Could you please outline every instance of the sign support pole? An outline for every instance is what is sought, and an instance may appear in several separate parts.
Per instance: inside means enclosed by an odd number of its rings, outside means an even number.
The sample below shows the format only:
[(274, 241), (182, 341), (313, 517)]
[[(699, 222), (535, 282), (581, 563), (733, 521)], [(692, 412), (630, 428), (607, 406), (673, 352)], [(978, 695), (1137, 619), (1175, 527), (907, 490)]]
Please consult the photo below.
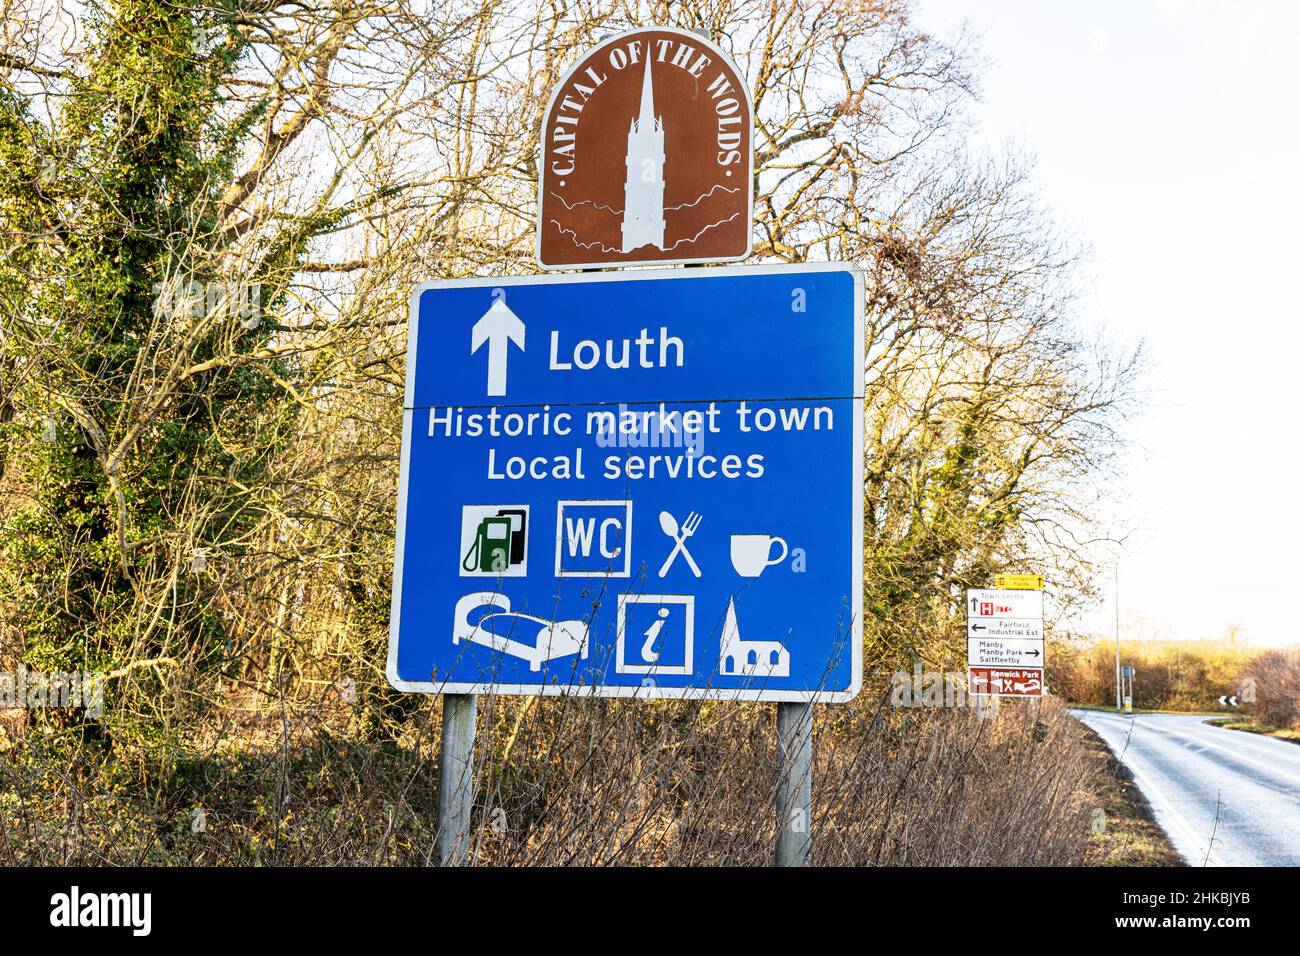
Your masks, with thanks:
[(811, 844), (812, 724), (812, 704), (805, 702), (782, 702), (777, 704), (777, 756), (778, 786), (776, 800), (777, 824), (776, 867), (799, 867), (807, 864)]
[(445, 694), (443, 698), (443, 713), (439, 776), (438, 829), (435, 848), (439, 866), (458, 866), (464, 864), (469, 844), (471, 812), (474, 788), (474, 770), (473, 765), (477, 702), (476, 696), (471, 694)]

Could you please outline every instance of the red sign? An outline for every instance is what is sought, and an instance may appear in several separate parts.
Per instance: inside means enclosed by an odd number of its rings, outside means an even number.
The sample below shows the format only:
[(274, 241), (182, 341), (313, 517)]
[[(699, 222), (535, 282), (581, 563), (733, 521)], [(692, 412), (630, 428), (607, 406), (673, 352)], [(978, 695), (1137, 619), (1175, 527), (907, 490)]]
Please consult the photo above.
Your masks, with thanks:
[(746, 258), (750, 253), (752, 214), (752, 106), (745, 77), (723, 51), (698, 34), (673, 28), (647, 26), (607, 39), (584, 55), (557, 84), (544, 117), (539, 154), (537, 260), (543, 268), (730, 261)]
[(1039, 668), (1019, 668), (969, 667), (968, 672), (968, 691), (972, 694), (1015, 697), (1043, 697), (1043, 670)]

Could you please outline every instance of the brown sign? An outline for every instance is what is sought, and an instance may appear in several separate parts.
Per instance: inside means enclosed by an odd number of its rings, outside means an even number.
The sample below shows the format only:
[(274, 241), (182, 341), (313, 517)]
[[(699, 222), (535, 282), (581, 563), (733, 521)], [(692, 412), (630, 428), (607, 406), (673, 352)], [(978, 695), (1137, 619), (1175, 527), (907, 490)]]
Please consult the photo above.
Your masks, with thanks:
[(750, 251), (752, 212), (752, 107), (745, 79), (731, 59), (708, 40), (688, 31), (649, 26), (608, 38), (581, 58), (556, 87), (545, 116), (541, 139), (537, 257), (543, 268), (730, 261), (746, 258)]
[(1042, 697), (1044, 692), (1043, 681), (1043, 670), (1039, 668), (1007, 668), (981, 667), (968, 667), (968, 690), (970, 694), (994, 696), (1029, 697)]

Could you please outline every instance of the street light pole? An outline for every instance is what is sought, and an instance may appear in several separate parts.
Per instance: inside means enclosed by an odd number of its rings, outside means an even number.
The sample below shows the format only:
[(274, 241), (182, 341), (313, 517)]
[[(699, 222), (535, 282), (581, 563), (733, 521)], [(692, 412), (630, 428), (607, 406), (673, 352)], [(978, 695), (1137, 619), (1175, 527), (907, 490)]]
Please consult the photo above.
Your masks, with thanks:
[(1117, 711), (1123, 711), (1121, 662), (1120, 649), (1119, 578), (1119, 564), (1117, 559), (1115, 574), (1114, 595), (1115, 611), (1116, 685), (1116, 705)]

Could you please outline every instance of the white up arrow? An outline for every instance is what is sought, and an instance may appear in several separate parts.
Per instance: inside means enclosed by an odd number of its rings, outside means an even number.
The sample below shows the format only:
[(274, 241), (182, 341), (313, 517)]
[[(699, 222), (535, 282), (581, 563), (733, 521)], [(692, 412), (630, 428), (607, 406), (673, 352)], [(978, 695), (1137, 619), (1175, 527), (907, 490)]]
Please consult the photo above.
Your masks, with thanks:
[(487, 394), (491, 396), (504, 396), (506, 391), (508, 342), (512, 342), (523, 351), (525, 341), (525, 325), (506, 305), (502, 297), (497, 297), (492, 306), (473, 326), (471, 354), (475, 353), (486, 342), (488, 346), (488, 361)]

